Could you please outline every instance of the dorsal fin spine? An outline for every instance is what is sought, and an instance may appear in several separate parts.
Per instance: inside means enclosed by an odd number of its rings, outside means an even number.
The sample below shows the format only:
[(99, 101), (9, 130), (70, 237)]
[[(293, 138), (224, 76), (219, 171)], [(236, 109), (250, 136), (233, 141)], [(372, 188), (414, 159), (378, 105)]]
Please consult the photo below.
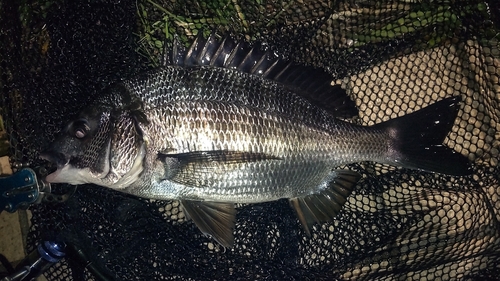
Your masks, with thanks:
[(229, 36), (225, 36), (220, 43), (215, 53), (214, 52), (214, 57), (211, 61), (210, 65), (213, 66), (221, 66), (225, 64), (225, 59), (226, 61), (225, 54), (225, 46), (227, 45), (227, 41), (231, 39), (230, 38)]
[(256, 49), (254, 48), (250, 49), (250, 50), (239, 64), (237, 68), (238, 69), (242, 70), (242, 71), (250, 73), (251, 68), (252, 69), (256, 62), (255, 61), (253, 58), (254, 56), (254, 52), (256, 52)]
[(274, 69), (279, 62), (280, 60), (276, 58), (268, 68), (267, 71), (266, 69), (262, 75), (263, 77), (268, 78), (269, 78), (270, 74)]
[(212, 44), (208, 44), (210, 37), (209, 37), (203, 45), (203, 46), (200, 51), (198, 55), (196, 60), (197, 64), (203, 65), (207, 63), (205, 61), (204, 59), (208, 50), (211, 45)]
[(268, 59), (269, 53), (267, 50), (256, 63), (250, 71), (251, 74), (255, 74), (260, 75), (258, 72), (260, 68), (263, 64), (265, 61), (269, 61)]
[(194, 51), (197, 45), (197, 42), (199, 37), (197, 37), (193, 43), (191, 45), (186, 53), (184, 60), (184, 65), (190, 65), (189, 62), (189, 61), (192, 57)]
[(288, 62), (286, 66), (272, 79), (279, 80), (283, 79), (282, 78), (281, 76), (288, 70), (288, 68), (292, 66), (292, 63), (290, 62)]
[(223, 67), (227, 68), (231, 68), (233, 66), (235, 58), (239, 51), (241, 47), (241, 41), (240, 43), (236, 43), (235, 48), (234, 46), (231, 52), (227, 58), (227, 59), (224, 64)]

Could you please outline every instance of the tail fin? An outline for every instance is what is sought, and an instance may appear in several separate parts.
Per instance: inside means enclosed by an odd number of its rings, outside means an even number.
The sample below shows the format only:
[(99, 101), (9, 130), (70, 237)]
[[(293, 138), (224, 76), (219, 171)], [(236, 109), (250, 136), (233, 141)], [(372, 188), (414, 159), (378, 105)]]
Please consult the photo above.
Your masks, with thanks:
[(452, 127), (458, 112), (461, 99), (459, 96), (445, 99), (418, 111), (377, 125), (378, 129), (386, 130), (392, 138), (390, 146), (390, 157), (397, 165), (410, 168), (452, 175), (467, 175), (472, 173), (471, 163), (466, 157), (442, 144), (446, 136)]

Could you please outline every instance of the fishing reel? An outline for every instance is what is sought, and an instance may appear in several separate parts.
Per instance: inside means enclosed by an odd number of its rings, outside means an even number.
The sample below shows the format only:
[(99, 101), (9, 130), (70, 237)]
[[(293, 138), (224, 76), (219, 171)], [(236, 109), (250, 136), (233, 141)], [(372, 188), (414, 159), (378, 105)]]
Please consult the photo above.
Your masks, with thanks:
[[(0, 178), (0, 212), (5, 211), (12, 213), (20, 209), (28, 209), (32, 204), (65, 202), (74, 192), (76, 187), (72, 187), (69, 192), (62, 194), (56, 194), (52, 193), (51, 185), (43, 179), (46, 175), (47, 171), (45, 167), (30, 168), (25, 165), (15, 165), (16, 172), (14, 174)], [(43, 241), (39, 246), (14, 268), (3, 258), (2, 263), (8, 270), (9, 275), (3, 277), (0, 281), (23, 281), (34, 280), (54, 264), (60, 261), (65, 255), (65, 243), (50, 241)]]
[(33, 169), (28, 167), (21, 166), (14, 174), (0, 178), (0, 212), (5, 211), (13, 213), (19, 209), (26, 209), (33, 204), (48, 203), (61, 203), (67, 201), (71, 195), (75, 192), (76, 188), (75, 186), (71, 186), (69, 191), (63, 194), (56, 194), (52, 192), (51, 185), (44, 180), (44, 177), (48, 174), (46, 168), (42, 166)]

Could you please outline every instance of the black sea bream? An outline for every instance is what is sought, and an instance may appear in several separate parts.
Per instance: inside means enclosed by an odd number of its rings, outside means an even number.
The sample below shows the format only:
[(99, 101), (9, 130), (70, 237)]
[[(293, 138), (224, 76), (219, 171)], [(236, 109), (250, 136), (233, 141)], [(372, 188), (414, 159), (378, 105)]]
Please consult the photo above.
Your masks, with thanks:
[(372, 126), (360, 126), (338, 119), (358, 114), (354, 104), (340, 87), (331, 85), (332, 77), (324, 71), (286, 62), (245, 43), (237, 43), (227, 36), (219, 41), (213, 35), (206, 39), (199, 37), (187, 51), (175, 44), (168, 65), (111, 86), (92, 104), (71, 121), (42, 157), (56, 163), (58, 170), (46, 177), (47, 182), (77, 184), (91, 183), (146, 198), (180, 200), (185, 212), (201, 230), (226, 247), (232, 246), (235, 215), (234, 203), (256, 203), (288, 198), (307, 234), (312, 224), (330, 221), (340, 210), (361, 176), (357, 173), (336, 168), (342, 165), (363, 161), (370, 161), (452, 175), (470, 174), (470, 164), (466, 157), (441, 144), (456, 119), (460, 97), (447, 98), (416, 112)]

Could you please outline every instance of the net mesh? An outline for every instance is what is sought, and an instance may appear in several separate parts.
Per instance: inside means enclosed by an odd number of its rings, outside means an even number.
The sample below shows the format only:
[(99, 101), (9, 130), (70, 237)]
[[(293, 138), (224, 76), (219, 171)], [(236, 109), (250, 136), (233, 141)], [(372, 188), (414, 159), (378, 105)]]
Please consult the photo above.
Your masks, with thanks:
[[(61, 239), (69, 244), (68, 256), (45, 274), (48, 280), (333, 280), (439, 280), (496, 280), (500, 274), (500, 194), (499, 175), (500, 85), (499, 6), (493, 1), (398, 1), (394, 0), (316, 1), (152, 1), (78, 1), (47, 0), (43, 1), (5, 1), (0, 4), (0, 50), (2, 98), (1, 106), (11, 143), (12, 163), (35, 167), (45, 164), (37, 154), (51, 142), (64, 121), (95, 98), (106, 85), (160, 65), (162, 52), (176, 36), (187, 45), (198, 32), (229, 31), (234, 36), (250, 42), (258, 41), (281, 57), (326, 69), (335, 83), (342, 84), (361, 112), (352, 122), (369, 125), (410, 113), (446, 97), (460, 95), (464, 102), (454, 126), (444, 143), (474, 161), (474, 176), (454, 177), (414, 171), (370, 163), (358, 163), (348, 167), (364, 176), (334, 222), (314, 226), (313, 237), (306, 237), (286, 200), (238, 207), (234, 248), (226, 250), (202, 235), (192, 222), (186, 221), (178, 203), (141, 199), (96, 186), (81, 186), (66, 203), (36, 205), (32, 207), (32, 225), (28, 238), (28, 251), (43, 239)], [(54, 186), (56, 192), (65, 192), (68, 186)]]

